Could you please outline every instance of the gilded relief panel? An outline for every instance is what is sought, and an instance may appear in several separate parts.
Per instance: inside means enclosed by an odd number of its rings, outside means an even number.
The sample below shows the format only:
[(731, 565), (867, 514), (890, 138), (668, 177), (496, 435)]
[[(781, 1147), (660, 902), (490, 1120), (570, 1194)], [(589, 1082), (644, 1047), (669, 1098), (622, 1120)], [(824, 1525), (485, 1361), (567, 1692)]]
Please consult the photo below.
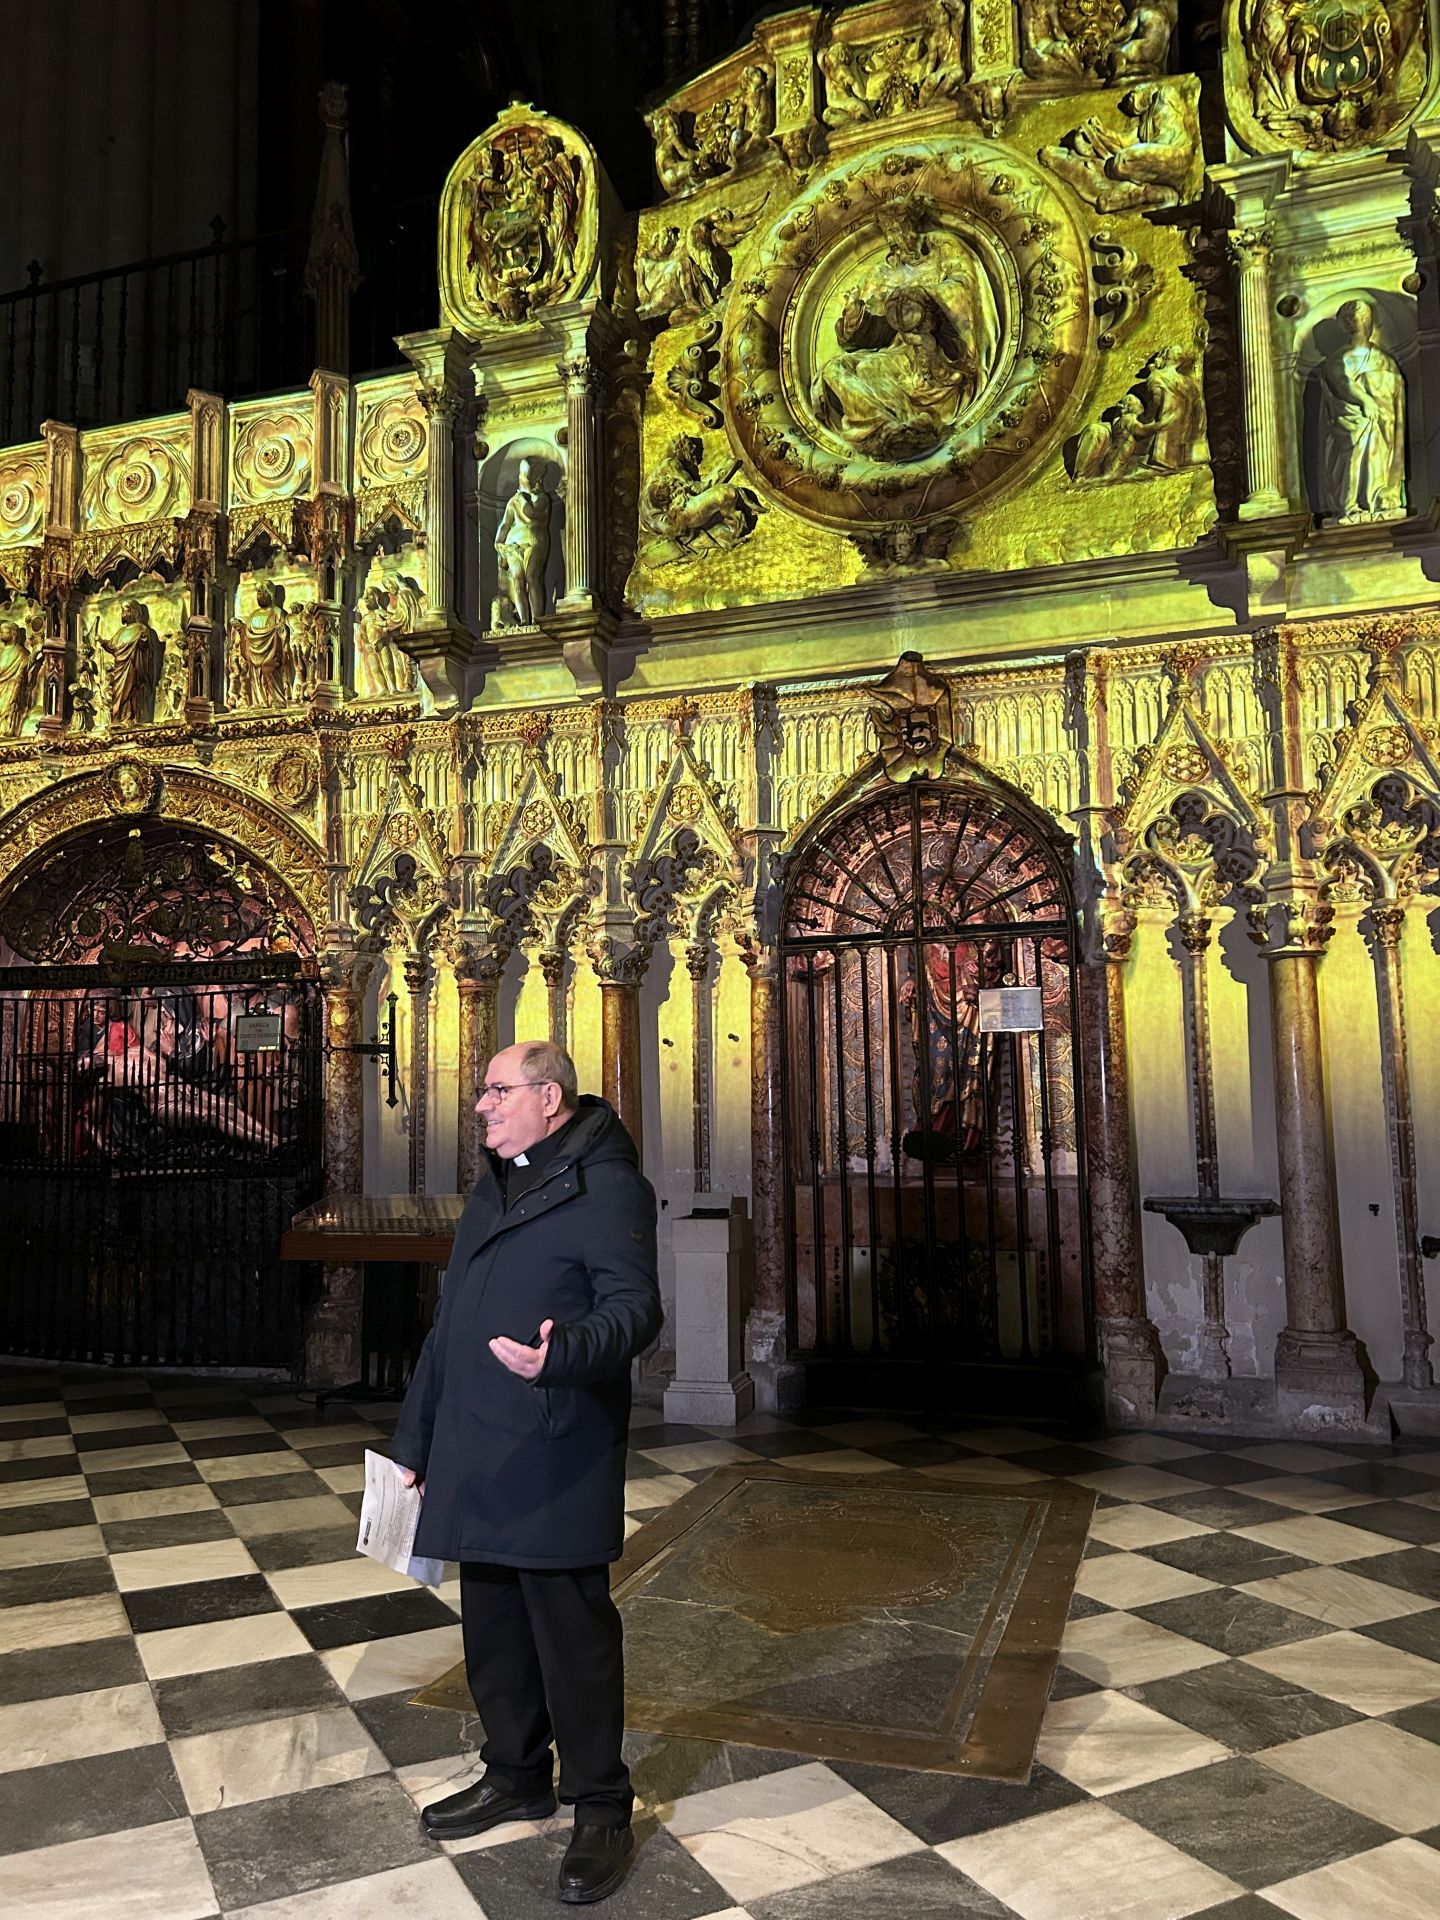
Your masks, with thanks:
[(1298, 150), (1320, 154), (1383, 145), (1433, 106), (1436, 86), (1435, 59), (1437, 16), (1433, 0), (1227, 0), (1224, 29), (1224, 68), (1227, 108), (1232, 128), (1242, 145), (1256, 153)]

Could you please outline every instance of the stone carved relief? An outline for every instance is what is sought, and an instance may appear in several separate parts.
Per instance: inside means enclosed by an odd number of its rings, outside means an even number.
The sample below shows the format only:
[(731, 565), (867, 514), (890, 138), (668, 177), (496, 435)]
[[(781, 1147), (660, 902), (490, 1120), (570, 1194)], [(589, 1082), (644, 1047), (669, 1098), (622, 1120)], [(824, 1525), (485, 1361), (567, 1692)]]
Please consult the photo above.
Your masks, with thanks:
[(671, 221), (652, 228), (647, 242), (636, 258), (637, 312), (644, 319), (664, 318), (669, 324), (710, 311), (730, 284), (733, 252), (752, 230), (764, 206), (767, 195), (746, 210), (720, 206), (698, 215), (684, 228)]
[(10, 454), (0, 461), (0, 547), (15, 546), (39, 541), (45, 524), (46, 472), (44, 454)]
[(108, 657), (107, 686), (109, 715), (111, 727), (135, 727), (156, 718), (156, 695), (160, 682), (165, 649), (151, 622), (149, 607), (135, 599), (126, 599), (120, 607), (120, 622), (109, 638), (99, 638), (98, 645)]
[(730, 174), (764, 150), (776, 123), (772, 74), (767, 66), (755, 61), (744, 68), (736, 92), (692, 111), (666, 106), (645, 117), (654, 141), (656, 174), (667, 197), (682, 194), (703, 183)]
[(1105, 214), (1129, 210), (1158, 210), (1178, 206), (1186, 195), (1196, 163), (1198, 145), (1181, 87), (1156, 83), (1137, 86), (1122, 97), (1117, 106), (1126, 123), (1118, 132), (1100, 115), (1091, 115), (1057, 144), (1041, 150), (1042, 161), (1086, 201)]
[(243, 419), (234, 429), (231, 460), (231, 501), (237, 505), (253, 505), (275, 499), (306, 495), (311, 485), (313, 445), (313, 418), (310, 412), (288, 408)]
[(722, 334), (722, 322), (717, 318), (710, 318), (700, 324), (693, 339), (684, 347), (666, 375), (665, 386), (682, 411), (697, 419), (704, 427), (713, 429), (723, 426), (723, 414), (719, 405), (720, 391), (716, 378), (719, 362), (717, 347)]
[(368, 585), (362, 597), (356, 629), (358, 693), (380, 697), (412, 693), (416, 684), (416, 665), (395, 644), (398, 635), (415, 631), (424, 621), (424, 594), (419, 582), (411, 575), (382, 573), (378, 581)]
[(865, 41), (843, 37), (834, 27), (816, 57), (825, 88), (824, 122), (833, 129), (917, 110), (956, 94), (969, 76), (963, 49), (964, 0), (934, 0), (911, 26)]
[(392, 485), (424, 472), (428, 439), (428, 427), (424, 409), (417, 395), (403, 393), (360, 408), (356, 440), (357, 486)]
[(1200, 351), (1169, 346), (1153, 356), (1141, 372), (1134, 388), (1097, 420), (1083, 430), (1067, 448), (1067, 465), (1076, 482), (1107, 482), (1179, 472), (1208, 462), (1203, 391), (1200, 374)]
[(594, 277), (599, 247), (599, 178), (593, 149), (575, 130), (518, 102), (502, 111), (495, 124), (465, 150), (448, 177), (441, 200), (441, 302), (447, 321), (474, 334), (488, 327), (519, 324), (541, 309), (580, 296)]
[(493, 628), (536, 626), (547, 610), (546, 576), (550, 553), (553, 500), (544, 483), (541, 463), (528, 457), (520, 461), (516, 488), (505, 505), (494, 539), (498, 589), (491, 611)]
[(321, 678), (332, 678), (329, 617), (317, 604), (302, 604), (288, 612), (286, 587), (276, 582), (260, 581), (254, 589), (254, 603), (249, 613), (230, 622), (226, 666), (227, 703), (239, 709), (279, 708), (309, 700)]
[(1141, 318), (1156, 287), (1156, 271), (1108, 227), (1092, 235), (1090, 241), (1092, 273), (1096, 289), (1095, 310), (1103, 325), (1096, 344), (1104, 351), (1112, 350)]
[(44, 641), (45, 625), (43, 612), (34, 602), (17, 597), (0, 610), (0, 737), (14, 739), (20, 736), (36, 702), (39, 687), (41, 655)]
[[(722, 374), (732, 437), (750, 471), (794, 513), (850, 533), (939, 520), (1028, 464), (1051, 440), (1078, 378), (1092, 317), (1084, 243), (1044, 175), (1015, 154), (969, 138), (892, 143), (842, 162), (777, 220), (751, 251), (730, 308)], [(782, 374), (780, 341), (794, 345)]]
[(176, 448), (159, 438), (146, 437), (124, 443), (106, 455), (87, 473), (82, 493), (82, 522), (88, 529), (133, 526), (165, 518), (182, 510), (187, 486), (185, 468)]
[(1152, 4), (1135, 4), (1135, 0), (1021, 0), (1022, 63), (1027, 76), (1051, 83), (1123, 82), (1156, 77), (1164, 72), (1179, 12), (1178, 0), (1152, 0)]
[(1407, 399), (1404, 374), (1377, 337), (1375, 307), (1365, 299), (1353, 299), (1343, 304), (1336, 317), (1342, 340), (1320, 366), (1320, 379), (1324, 402), (1325, 509), (1343, 525), (1402, 517), (1407, 509), (1406, 470)]
[(1418, 107), (1427, 87), (1430, 62), (1428, 0), (1230, 0), (1225, 53), (1227, 92), (1232, 120), (1245, 143), (1258, 150), (1308, 149), (1321, 152), (1377, 143), (1389, 136)]
[(871, 690), (870, 719), (878, 738), (880, 755), (887, 777), (898, 782), (916, 778), (939, 779), (956, 738), (953, 698), (947, 681), (926, 671), (921, 653), (906, 651), (890, 674)]
[(751, 489), (734, 481), (740, 462), (732, 460), (706, 474), (702, 470), (704, 447), (700, 436), (677, 435), (655, 466), (642, 489), (640, 513), (642, 529), (648, 535), (643, 555), (651, 565), (661, 565), (709, 551), (733, 548), (751, 534), (764, 505)]

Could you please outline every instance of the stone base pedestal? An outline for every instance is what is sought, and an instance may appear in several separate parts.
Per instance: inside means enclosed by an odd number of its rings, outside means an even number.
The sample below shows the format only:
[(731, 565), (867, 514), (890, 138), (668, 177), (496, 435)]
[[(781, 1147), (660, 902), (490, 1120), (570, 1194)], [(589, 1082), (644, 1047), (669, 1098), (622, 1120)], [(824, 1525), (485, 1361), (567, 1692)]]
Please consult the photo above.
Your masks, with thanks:
[(1397, 1385), (1380, 1388), (1376, 1396), (1376, 1406), (1372, 1411), (1372, 1421), (1380, 1414), (1400, 1433), (1408, 1437), (1420, 1437), (1440, 1440), (1440, 1387), (1418, 1388)]
[(1149, 1319), (1131, 1318), (1099, 1319), (1097, 1329), (1103, 1362), (1106, 1416), (1110, 1424), (1121, 1427), (1149, 1427), (1155, 1422), (1165, 1363), (1157, 1332)]
[(1154, 1425), (1168, 1431), (1271, 1437), (1277, 1433), (1274, 1384), (1271, 1380), (1245, 1377), (1217, 1379), (1198, 1374), (1171, 1373), (1163, 1382)]
[(1361, 1430), (1368, 1424), (1365, 1385), (1353, 1334), (1346, 1330), (1331, 1332), (1309, 1332), (1287, 1328), (1277, 1340), (1275, 1364), (1276, 1418), (1280, 1432), (1311, 1435)]
[(451, 713), (478, 696), (484, 676), (473, 671), (476, 649), (474, 636), (467, 631), (445, 626), (435, 626), (395, 635), (395, 643), (402, 653), (414, 661), (439, 713)]
[(746, 1219), (742, 1204), (723, 1196), (697, 1195), (691, 1215), (674, 1220), (672, 1231), (676, 1278), (675, 1310), (675, 1376), (663, 1399), (667, 1421), (700, 1425), (733, 1425), (753, 1409), (756, 1392), (743, 1363), (741, 1298), (744, 1273)]
[(356, 1382), (362, 1374), (363, 1267), (356, 1265), (326, 1265), (322, 1270), (322, 1290), (306, 1320), (304, 1358), (304, 1382), (307, 1387), (335, 1388)]
[(780, 1310), (754, 1307), (747, 1318), (745, 1346), (748, 1373), (754, 1383), (756, 1409), (771, 1413), (792, 1411), (804, 1406), (806, 1398), (804, 1368), (789, 1359), (785, 1316)]

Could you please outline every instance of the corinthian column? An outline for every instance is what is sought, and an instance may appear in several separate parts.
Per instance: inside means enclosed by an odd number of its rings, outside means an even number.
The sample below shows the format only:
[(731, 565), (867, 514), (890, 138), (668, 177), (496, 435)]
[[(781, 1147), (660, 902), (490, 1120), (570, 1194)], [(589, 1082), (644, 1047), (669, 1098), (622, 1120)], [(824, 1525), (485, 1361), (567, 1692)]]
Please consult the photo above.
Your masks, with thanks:
[(1265, 947), (1269, 976), (1287, 1321), (1276, 1347), (1277, 1413), (1282, 1427), (1304, 1432), (1364, 1422), (1364, 1386), (1353, 1333), (1346, 1327), (1332, 1147), (1327, 1112), (1317, 973), (1333, 910), (1303, 897), (1281, 897), (1250, 912), (1252, 937)]
[(1242, 518), (1260, 518), (1289, 511), (1283, 479), (1274, 351), (1271, 327), (1271, 256), (1274, 230), (1268, 225), (1238, 227), (1228, 235), (1232, 254), (1237, 267), (1239, 331), (1244, 397), (1249, 495), (1239, 510)]
[(601, 524), (601, 488), (598, 430), (601, 372), (594, 358), (582, 352), (559, 363), (558, 369), (565, 384), (567, 404), (567, 451), (566, 520), (564, 536), (565, 592), (559, 604), (561, 612), (590, 609), (600, 602)]
[(1078, 969), (1082, 1045), (1081, 1056), (1095, 1320), (1104, 1368), (1107, 1409), (1111, 1419), (1126, 1426), (1153, 1422), (1164, 1363), (1157, 1333), (1145, 1310), (1132, 1142), (1123, 976), (1135, 925), (1133, 915), (1111, 912), (1103, 918), (1095, 956)]

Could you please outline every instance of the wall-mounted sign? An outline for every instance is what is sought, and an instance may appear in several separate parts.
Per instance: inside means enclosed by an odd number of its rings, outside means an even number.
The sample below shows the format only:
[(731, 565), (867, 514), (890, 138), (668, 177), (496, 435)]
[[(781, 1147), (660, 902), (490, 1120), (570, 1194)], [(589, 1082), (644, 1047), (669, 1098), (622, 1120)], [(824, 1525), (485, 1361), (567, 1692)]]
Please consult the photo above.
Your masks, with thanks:
[(1040, 987), (1018, 987), (982, 988), (979, 992), (979, 1024), (981, 1032), (1040, 1032), (1043, 1028), (1043, 1007)]
[(277, 1013), (259, 1013), (237, 1016), (234, 1025), (234, 1045), (237, 1053), (255, 1053), (278, 1052), (281, 1046), (282, 1030), (282, 1016)]

